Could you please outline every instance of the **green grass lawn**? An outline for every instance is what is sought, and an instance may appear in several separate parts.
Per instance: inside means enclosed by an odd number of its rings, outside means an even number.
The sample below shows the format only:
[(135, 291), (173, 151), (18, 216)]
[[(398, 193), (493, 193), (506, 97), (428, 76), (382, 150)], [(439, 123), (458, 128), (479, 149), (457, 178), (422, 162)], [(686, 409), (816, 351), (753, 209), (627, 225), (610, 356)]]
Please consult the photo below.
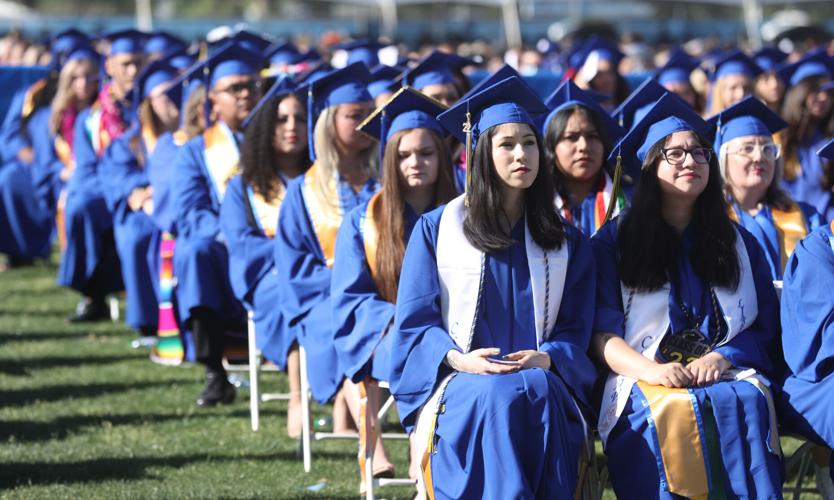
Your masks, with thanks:
[[(297, 454), (297, 442), (285, 437), (285, 402), (270, 402), (263, 407), (260, 433), (250, 430), (247, 390), (241, 390), (234, 405), (205, 410), (196, 408), (193, 403), (202, 386), (203, 372), (198, 366), (162, 367), (148, 362), (147, 351), (130, 349), (133, 333), (123, 325), (106, 322), (90, 326), (66, 325), (64, 320), (74, 307), (78, 296), (54, 285), (55, 263), (0, 273), (0, 497), (14, 498), (356, 498), (359, 483), (353, 441), (313, 442), (313, 471), (306, 475)], [(407, 452), (404, 440), (388, 443), (400, 476), (407, 472)], [(411, 498), (410, 488), (382, 488), (376, 496), (384, 498)], [(285, 377), (267, 373), (264, 379), (265, 390), (285, 390)], [(787, 452), (797, 447), (796, 440), (783, 440)], [(329, 408), (314, 407), (317, 415), (329, 415)], [(609, 490), (604, 498), (614, 498)]]

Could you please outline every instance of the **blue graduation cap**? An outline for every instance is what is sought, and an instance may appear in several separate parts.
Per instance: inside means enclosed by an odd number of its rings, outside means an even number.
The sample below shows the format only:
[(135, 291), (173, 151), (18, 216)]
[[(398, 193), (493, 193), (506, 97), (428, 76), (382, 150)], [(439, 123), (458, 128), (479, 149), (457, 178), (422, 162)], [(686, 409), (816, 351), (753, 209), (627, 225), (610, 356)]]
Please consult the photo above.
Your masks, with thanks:
[(639, 86), (625, 99), (621, 105), (611, 112), (611, 115), (624, 130), (630, 130), (634, 123), (638, 122), (645, 114), (648, 110), (648, 107), (663, 96), (670, 93), (653, 78), (648, 78)]
[(608, 40), (597, 35), (593, 35), (580, 45), (568, 57), (568, 67), (577, 71), (585, 65), (590, 60), (602, 60), (609, 61), (616, 69), (624, 57), (624, 55), (615, 44)]
[(807, 78), (821, 76), (831, 78), (834, 74), (834, 64), (824, 49), (819, 49), (811, 52), (801, 59), (791, 64), (786, 65), (777, 70), (777, 73), (788, 86), (793, 86)]
[(823, 158), (830, 160), (834, 160), (834, 138), (824, 145), (817, 151), (817, 155)]
[(291, 64), (314, 63), (321, 62), (322, 58), (321, 54), (315, 49), (312, 48), (304, 53), (299, 55)]
[(270, 46), (264, 51), (264, 55), (269, 59), (270, 64), (276, 66), (294, 64), (301, 54), (296, 46), (292, 42), (287, 41), (283, 42), (278, 42)]
[(378, 65), (380, 61), (379, 62), (378, 51), (386, 46), (374, 40), (364, 39), (361, 39), (335, 45), (333, 48), (348, 51), (347, 66), (356, 62), (364, 62), (368, 68), (372, 68)]
[(534, 116), (547, 113), (548, 109), (535, 93), (517, 77), (510, 77), (483, 89), (477, 93), (459, 101), (436, 118), (453, 136), (466, 145), (467, 173), (467, 189), (470, 183), (472, 154), (480, 134), (495, 126), (508, 123), (523, 123), (529, 125), (534, 131), (538, 131)]
[(84, 33), (76, 29), (69, 29), (58, 33), (53, 36), (50, 43), (50, 49), (53, 55), (56, 56), (64, 55), (76, 49), (89, 45), (90, 41), (89, 37)]
[(323, 110), (336, 105), (374, 101), (366, 88), (370, 80), (370, 72), (364, 63), (358, 62), (340, 69), (334, 70), (314, 80), (308, 80), (307, 88), (308, 134), (308, 144), (311, 160), (316, 160), (313, 131), (316, 119)]
[(762, 73), (762, 69), (758, 66), (754, 60), (739, 50), (735, 50), (716, 61), (714, 70), (711, 74), (711, 81), (716, 81), (721, 78), (732, 75), (744, 75), (753, 78)]
[(775, 47), (765, 47), (753, 53), (753, 58), (756, 63), (763, 71), (768, 73), (776, 71), (779, 66), (787, 59), (787, 54)]
[(763, 136), (769, 136), (787, 127), (789, 124), (762, 102), (753, 96), (748, 97), (711, 117), (707, 121), (715, 130), (714, 150), (718, 152), (723, 144), (735, 138), (754, 135)]
[(505, 63), (497, 70), (472, 86), (467, 93), (462, 96), (461, 99), (465, 99), (476, 94), (482, 90), (510, 77), (516, 77), (520, 79), (524, 82), (522, 76), (511, 66)]
[(235, 42), (241, 46), (255, 53), (263, 53), (272, 43), (271, 41), (259, 35), (247, 30), (240, 30), (231, 37), (231, 41)]
[(144, 47), (145, 54), (163, 54), (175, 51), (184, 51), (187, 47), (186, 42), (180, 38), (164, 31), (157, 31), (151, 33), (148, 37)]
[(241, 125), (241, 129), (246, 129), (260, 109), (264, 107), (271, 99), (294, 93), (300, 93), (304, 88), (297, 87), (291, 77), (285, 76), (278, 79), (264, 94)]
[(380, 156), (384, 155), (385, 147), (390, 138), (399, 131), (420, 128), (431, 129), (441, 137), (445, 137), (447, 133), (436, 117), (447, 109), (446, 106), (412, 87), (407, 86), (401, 88), (383, 105), (377, 109), (356, 128), (358, 130), (380, 141)]
[(545, 135), (548, 125), (558, 112), (570, 106), (578, 105), (599, 116), (604, 125), (606, 134), (612, 142), (616, 142), (623, 134), (623, 130), (617, 123), (599, 104), (605, 100), (599, 93), (592, 94), (581, 89), (570, 80), (566, 80), (549, 96), (545, 99), (544, 103), (550, 111), (542, 123), (541, 130), (542, 135)]
[(260, 53), (252, 51), (244, 46), (234, 42), (226, 45), (206, 61), (204, 69), (204, 78), (207, 89), (212, 89), (221, 78), (232, 75), (253, 75), (258, 74), (265, 61)]
[(390, 91), (390, 88), (394, 81), (404, 70), (404, 68), (380, 64), (371, 69), (371, 81), (368, 85), (368, 90), (372, 97), (375, 98)]
[(322, 61), (314, 64), (309, 68), (295, 77), (295, 81), (296, 85), (300, 85), (311, 82), (331, 72), (334, 68), (329, 63)]
[[(133, 106), (136, 110), (143, 100), (148, 97), (153, 89), (161, 85), (175, 81), (178, 75), (177, 70), (166, 61), (160, 60), (156, 60), (146, 65), (137, 77), (136, 81), (133, 88)], [(166, 94), (178, 108), (181, 104), (181, 87), (177, 87), (178, 90), (172, 90), (169, 86), (164, 89)]]
[(186, 116), (186, 105), (188, 100), (192, 93), (204, 85), (203, 76), (207, 62), (206, 60), (196, 62), (172, 81), (164, 92), (173, 102), (177, 102), (177, 98), (179, 98), (180, 104), (180, 117), (181, 127), (183, 126)]
[(75, 49), (68, 53), (64, 57), (64, 63), (75, 60), (86, 60), (94, 62), (100, 66), (101, 64), (101, 55), (89, 46), (83, 46)]
[(635, 123), (631, 129), (616, 145), (609, 156), (609, 160), (616, 160), (618, 164), (622, 164), (625, 171), (634, 178), (638, 176), (649, 149), (656, 143), (673, 133), (683, 131), (692, 131), (703, 137), (707, 137), (711, 127), (689, 106), (682, 100), (672, 94), (668, 93), (658, 99), (639, 122)]
[(117, 31), (109, 32), (102, 37), (110, 42), (109, 56), (120, 54), (144, 54), (145, 51), (144, 46), (148, 36), (146, 33), (133, 29), (126, 29)]
[(473, 60), (452, 54), (448, 54), (435, 49), (429, 54), (419, 61), (417, 65), (403, 72), (400, 82), (403, 85), (409, 85), (419, 90), (431, 85), (438, 84), (454, 83), (455, 79), (451, 70), (457, 70), (467, 66), (475, 64)]
[(162, 59), (166, 61), (171, 66), (175, 68), (179, 72), (185, 71), (193, 65), (196, 60), (194, 56), (183, 50), (174, 49), (163, 55)]
[(698, 61), (683, 50), (681, 49), (675, 49), (670, 55), (666, 63), (656, 71), (655, 76), (658, 82), (662, 85), (681, 83), (689, 83), (692, 71), (698, 67)]

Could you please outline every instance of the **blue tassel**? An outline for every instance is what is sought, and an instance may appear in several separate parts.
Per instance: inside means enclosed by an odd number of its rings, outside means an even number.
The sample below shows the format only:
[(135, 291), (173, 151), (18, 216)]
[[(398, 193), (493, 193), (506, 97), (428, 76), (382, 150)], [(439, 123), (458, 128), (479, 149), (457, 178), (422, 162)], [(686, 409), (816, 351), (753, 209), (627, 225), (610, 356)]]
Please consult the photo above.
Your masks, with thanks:
[(381, 180), (383, 173), (383, 164), (384, 154), (387, 143), (387, 139), (388, 129), (389, 125), (386, 111), (383, 110), (381, 114), (380, 124), (380, 128), (379, 161), (378, 170), (379, 168), (379, 177)]

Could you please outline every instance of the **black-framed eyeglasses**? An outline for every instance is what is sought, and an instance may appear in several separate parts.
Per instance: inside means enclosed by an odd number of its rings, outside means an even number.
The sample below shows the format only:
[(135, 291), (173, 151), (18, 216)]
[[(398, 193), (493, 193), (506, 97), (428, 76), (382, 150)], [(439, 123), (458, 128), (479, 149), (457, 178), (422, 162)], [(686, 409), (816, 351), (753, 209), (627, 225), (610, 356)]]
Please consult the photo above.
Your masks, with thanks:
[(691, 149), (679, 148), (670, 148), (661, 150), (665, 159), (670, 165), (677, 166), (682, 165), (685, 161), (687, 154), (691, 155), (693, 159), (696, 163), (703, 164), (709, 163), (712, 153), (711, 149), (703, 147), (699, 147)]
[(234, 95), (238, 95), (242, 94), (246, 89), (251, 93), (253, 93), (261, 88), (261, 82), (258, 80), (249, 80), (232, 84), (222, 89), (217, 90), (218, 93), (228, 93)]

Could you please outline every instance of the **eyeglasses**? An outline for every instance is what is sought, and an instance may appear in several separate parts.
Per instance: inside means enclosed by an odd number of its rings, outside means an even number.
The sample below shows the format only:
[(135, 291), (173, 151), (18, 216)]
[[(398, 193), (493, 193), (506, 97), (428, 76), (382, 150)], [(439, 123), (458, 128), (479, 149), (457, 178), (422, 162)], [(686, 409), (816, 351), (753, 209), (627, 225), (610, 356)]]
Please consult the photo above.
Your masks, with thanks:
[(233, 84), (226, 87), (226, 88), (217, 90), (216, 92), (221, 93), (227, 93), (235, 95), (239, 95), (243, 93), (244, 89), (252, 93), (261, 88), (261, 81), (251, 80)]
[(768, 144), (761, 144), (747, 143), (739, 146), (733, 153), (749, 158), (753, 158), (758, 150), (762, 157), (768, 159), (777, 159), (780, 157), (781, 149), (779, 145), (770, 143)]
[(708, 148), (702, 148), (685, 149), (683, 148), (677, 148), (661, 149), (662, 153), (665, 159), (670, 165), (677, 166), (682, 165), (685, 161), (687, 154), (691, 155), (693, 160), (697, 163), (705, 164), (710, 162), (712, 151)]

